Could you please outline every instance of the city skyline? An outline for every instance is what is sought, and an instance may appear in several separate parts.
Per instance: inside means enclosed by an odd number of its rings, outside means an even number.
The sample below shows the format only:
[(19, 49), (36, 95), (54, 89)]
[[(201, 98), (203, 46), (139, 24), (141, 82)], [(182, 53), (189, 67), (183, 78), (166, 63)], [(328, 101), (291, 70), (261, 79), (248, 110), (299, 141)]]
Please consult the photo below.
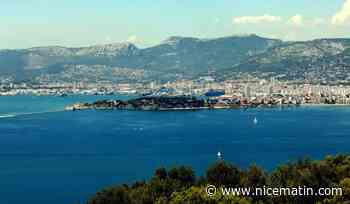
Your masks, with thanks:
[(28, 1), (17, 0), (9, 2), (2, 2), (2, 14), (0, 32), (1, 41), (0, 49), (12, 49), (54, 45), (74, 47), (121, 42), (131, 42), (141, 47), (148, 47), (156, 44), (170, 36), (190, 36), (202, 38), (210, 38), (249, 33), (254, 33), (258, 35), (285, 40), (308, 40), (316, 38), (345, 37), (350, 36), (350, 0), (337, 0), (333, 1), (321, 0), (316, 3), (309, 0), (302, 0), (283, 2), (272, 0), (263, 2), (255, 0), (251, 1), (236, 1), (220, 0), (215, 2), (186, 1), (178, 0), (162, 1), (158, 0), (151, 3), (144, 0), (139, 0), (131, 3), (124, 1), (76, 1), (72, 2), (66, 0), (60, 1), (32, 0)]

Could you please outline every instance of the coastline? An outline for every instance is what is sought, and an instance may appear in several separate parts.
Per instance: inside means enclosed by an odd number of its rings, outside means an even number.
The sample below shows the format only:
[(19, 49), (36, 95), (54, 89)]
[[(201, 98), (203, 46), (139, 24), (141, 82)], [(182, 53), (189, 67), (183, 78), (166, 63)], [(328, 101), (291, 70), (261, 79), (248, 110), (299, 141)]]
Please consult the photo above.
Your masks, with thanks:
[(349, 106), (350, 108), (350, 104), (302, 104), (299, 106), (310, 107), (317, 107), (315, 106), (330, 107), (340, 106), (342, 107)]
[(93, 109), (100, 110), (106, 109), (115, 110), (127, 110), (150, 111), (186, 111), (207, 110), (230, 109), (238, 109), (261, 108), (273, 108), (296, 107), (345, 107), (350, 106), (350, 104), (345, 104), (309, 103), (295, 102), (279, 103), (275, 101), (257, 101), (243, 102), (238, 99), (224, 100), (220, 100), (220, 98), (214, 98), (200, 99), (193, 96), (159, 96), (155, 97), (142, 97), (124, 101), (122, 100), (104, 100), (96, 101), (92, 103), (77, 103), (66, 106), (65, 110), (73, 111), (77, 111)]

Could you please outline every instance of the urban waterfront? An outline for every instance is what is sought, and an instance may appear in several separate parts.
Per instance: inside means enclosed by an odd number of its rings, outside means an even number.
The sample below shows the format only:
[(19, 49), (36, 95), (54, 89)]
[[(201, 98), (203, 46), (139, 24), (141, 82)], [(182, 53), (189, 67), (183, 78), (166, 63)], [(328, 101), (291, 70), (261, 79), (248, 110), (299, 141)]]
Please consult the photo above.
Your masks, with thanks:
[[(312, 104), (350, 104), (350, 88), (349, 84), (341, 81), (336, 81), (328, 83), (311, 83), (306, 80), (302, 81), (294, 80), (290, 81), (282, 80), (276, 80), (274, 76), (268, 80), (256, 77), (250, 77), (232, 80), (217, 80), (210, 76), (201, 77), (191, 80), (184, 80), (169, 81), (166, 83), (158, 83), (155, 81), (148, 83), (113, 83), (109, 82), (89, 83), (76, 82), (66, 83), (45, 83), (41, 84), (13, 83), (0, 83), (0, 96), (58, 96), (65, 97), (69, 95), (93, 95), (98, 96), (122, 94), (144, 96), (152, 96), (156, 97), (163, 96), (181, 96), (200, 97), (204, 96), (215, 97), (217, 100), (216, 105), (221, 106), (229, 106), (237, 102), (241, 105), (263, 105)], [(87, 101), (79, 101), (84, 103)]]
[[(62, 111), (65, 105), (81, 101), (91, 102), (102, 99), (125, 99), (129, 97), (117, 95), (118, 96), (70, 96), (66, 97), (46, 96), (22, 96), (0, 97), (0, 155), (2, 163), (0, 167), (0, 178), (3, 186), (0, 195), (4, 203), (18, 204), (20, 203), (51, 204), (82, 202), (95, 194), (95, 192), (109, 186), (149, 178), (157, 167), (163, 166), (184, 165), (193, 166), (196, 171), (202, 174), (208, 165), (216, 161), (216, 152), (222, 152), (224, 159), (245, 168), (254, 163), (270, 170), (283, 163), (307, 156), (313, 159), (320, 159), (329, 154), (348, 153), (350, 142), (350, 106), (308, 106), (281, 108), (263, 108), (224, 110), (207, 110), (195, 112), (182, 112), (106, 111), (89, 110), (78, 112)], [(258, 122), (253, 122), (256, 117)]]

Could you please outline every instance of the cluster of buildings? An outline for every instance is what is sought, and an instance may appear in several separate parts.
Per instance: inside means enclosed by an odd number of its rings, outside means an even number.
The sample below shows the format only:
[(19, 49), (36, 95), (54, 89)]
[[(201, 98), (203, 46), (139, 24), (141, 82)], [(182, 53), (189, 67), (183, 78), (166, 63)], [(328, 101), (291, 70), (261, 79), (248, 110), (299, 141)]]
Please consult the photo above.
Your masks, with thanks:
[(279, 81), (272, 78), (269, 80), (263, 80), (256, 78), (244, 80), (229, 80), (221, 82), (216, 82), (210, 78), (206, 78), (198, 81), (182, 81), (170, 83), (163, 86), (173, 88), (179, 92), (179, 94), (202, 95), (212, 90), (220, 90), (225, 94), (216, 98), (221, 99), (236, 99), (250, 103), (275, 104), (299, 104), (297, 103), (306, 104), (350, 104), (350, 86), (346, 85), (329, 85), (311, 84), (306, 82), (302, 83), (293, 81)]
[(224, 101), (231, 100), (238, 100), (245, 103), (282, 104), (294, 104), (298, 103), (307, 104), (350, 104), (350, 85), (329, 85), (311, 84), (306, 82), (302, 83), (293, 81), (280, 81), (273, 78), (269, 80), (256, 78), (229, 80), (219, 82), (210, 77), (202, 77), (195, 80), (180, 80), (172, 82), (164, 83), (151, 82), (146, 84), (138, 83), (132, 83), (114, 84), (109, 82), (89, 83), (66, 83), (34, 84), (0, 84), (0, 96), (7, 95), (55, 95), (62, 96), (79, 94), (84, 95), (102, 95), (125, 94), (160, 96), (204, 96), (209, 92), (217, 92), (222, 93), (213, 98)]

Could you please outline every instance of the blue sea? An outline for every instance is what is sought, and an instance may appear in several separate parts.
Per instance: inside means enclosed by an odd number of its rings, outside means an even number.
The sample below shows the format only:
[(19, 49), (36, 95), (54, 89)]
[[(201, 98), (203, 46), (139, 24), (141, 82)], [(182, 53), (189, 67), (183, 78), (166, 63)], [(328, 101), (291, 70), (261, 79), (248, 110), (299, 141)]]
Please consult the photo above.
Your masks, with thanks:
[[(190, 165), (200, 174), (204, 173), (207, 167), (215, 161), (217, 152), (222, 152), (224, 159), (245, 168), (254, 162), (269, 171), (283, 163), (305, 157), (321, 159), (328, 155), (350, 152), (350, 107), (342, 106), (310, 106), (306, 107), (236, 110), (216, 110), (173, 112), (111, 111), (82, 111), (73, 112), (63, 111), (64, 106), (76, 102), (90, 102), (100, 99), (124, 99), (128, 96), (71, 96), (67, 97), (41, 96), (16, 96), (14, 97), (0, 97), (0, 204), (68, 204), (83, 203), (97, 191), (113, 185), (132, 182), (149, 178), (157, 167), (171, 167), (177, 165)], [(254, 118), (259, 122), (254, 124)]]

